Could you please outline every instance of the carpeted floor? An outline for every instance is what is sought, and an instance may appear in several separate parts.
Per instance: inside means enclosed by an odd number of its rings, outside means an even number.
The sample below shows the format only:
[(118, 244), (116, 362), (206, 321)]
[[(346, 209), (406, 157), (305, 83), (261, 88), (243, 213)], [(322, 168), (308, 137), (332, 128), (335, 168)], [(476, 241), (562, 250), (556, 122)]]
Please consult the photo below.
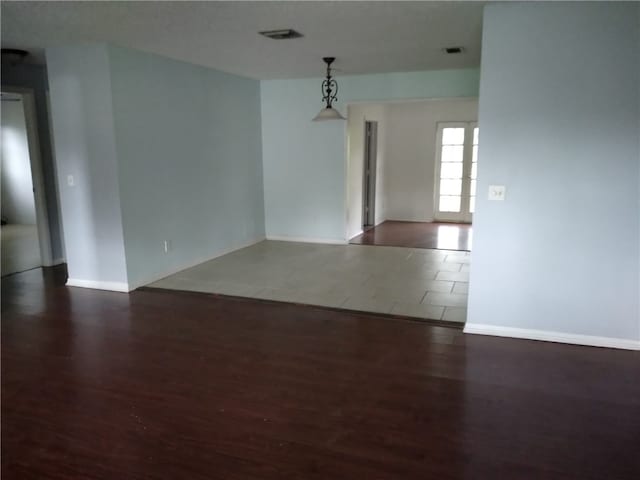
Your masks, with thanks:
[(36, 225), (13, 224), (7, 224), (0, 227), (1, 257), (1, 275), (3, 276), (18, 272), (25, 271), (42, 265), (38, 238), (38, 234)]

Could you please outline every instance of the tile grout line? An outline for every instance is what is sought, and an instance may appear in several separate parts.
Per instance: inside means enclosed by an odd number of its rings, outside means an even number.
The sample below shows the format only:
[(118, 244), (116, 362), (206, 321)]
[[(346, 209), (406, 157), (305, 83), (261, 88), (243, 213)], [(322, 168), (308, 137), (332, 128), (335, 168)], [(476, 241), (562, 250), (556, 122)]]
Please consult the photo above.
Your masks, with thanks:
[(426, 296), (429, 292), (429, 290), (427, 289), (424, 294), (421, 298), (419, 304), (423, 304), (423, 302)]

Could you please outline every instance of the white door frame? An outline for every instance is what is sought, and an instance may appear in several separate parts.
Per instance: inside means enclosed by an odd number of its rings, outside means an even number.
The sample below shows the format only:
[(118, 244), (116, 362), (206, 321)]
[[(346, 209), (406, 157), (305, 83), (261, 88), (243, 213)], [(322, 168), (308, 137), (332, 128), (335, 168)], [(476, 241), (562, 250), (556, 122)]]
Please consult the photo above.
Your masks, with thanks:
[(33, 89), (21, 87), (7, 86), (1, 86), (2, 92), (18, 94), (22, 96), (26, 127), (31, 170), (36, 218), (41, 260), (43, 266), (50, 266), (54, 265), (51, 246), (51, 236), (47, 211), (46, 195), (44, 185), (44, 180), (38, 132), (37, 117), (35, 105), (35, 95)]
[(375, 219), (376, 215), (375, 211), (376, 195), (377, 169), (377, 151), (378, 147), (377, 140), (377, 134), (378, 120), (365, 120), (364, 125), (364, 148), (363, 169), (362, 173), (363, 181), (363, 190), (362, 228), (375, 226), (376, 222)]

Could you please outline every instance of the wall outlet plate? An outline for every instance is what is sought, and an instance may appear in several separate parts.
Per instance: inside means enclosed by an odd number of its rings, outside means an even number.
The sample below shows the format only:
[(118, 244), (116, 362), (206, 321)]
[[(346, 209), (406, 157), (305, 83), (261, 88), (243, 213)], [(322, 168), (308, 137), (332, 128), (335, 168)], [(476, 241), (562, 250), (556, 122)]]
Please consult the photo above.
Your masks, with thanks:
[(504, 185), (489, 185), (488, 199), (492, 201), (502, 201), (505, 199), (506, 189)]

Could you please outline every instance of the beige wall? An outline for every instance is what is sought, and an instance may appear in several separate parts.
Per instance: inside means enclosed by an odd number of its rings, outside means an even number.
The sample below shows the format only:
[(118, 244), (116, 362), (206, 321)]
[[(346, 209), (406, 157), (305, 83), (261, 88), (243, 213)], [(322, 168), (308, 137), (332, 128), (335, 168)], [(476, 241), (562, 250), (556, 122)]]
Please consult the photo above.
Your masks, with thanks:
[(364, 121), (378, 121), (377, 175), (376, 186), (376, 224), (389, 220), (418, 221), (433, 221), (435, 202), (434, 195), (436, 158), (436, 136), (438, 122), (465, 121), (477, 121), (478, 101), (476, 97), (456, 99), (435, 99), (397, 102), (352, 104), (348, 108), (347, 134), (348, 138), (347, 185), (347, 239), (357, 235), (362, 231), (362, 202), (363, 186), (362, 181), (364, 150)]
[(477, 121), (478, 100), (474, 99), (438, 99), (390, 104), (386, 106), (388, 123), (385, 172), (386, 186), (386, 218), (390, 220), (421, 221), (433, 221), (435, 203), (434, 199), (436, 136), (438, 122), (459, 121)]

